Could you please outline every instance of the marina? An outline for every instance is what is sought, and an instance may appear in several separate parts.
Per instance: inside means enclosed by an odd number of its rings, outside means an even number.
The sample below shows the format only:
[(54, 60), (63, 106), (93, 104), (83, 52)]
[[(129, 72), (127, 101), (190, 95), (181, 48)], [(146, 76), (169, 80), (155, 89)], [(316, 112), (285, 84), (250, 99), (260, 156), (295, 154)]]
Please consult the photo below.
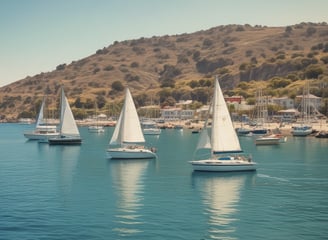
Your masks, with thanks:
[(252, 138), (240, 137), (240, 144), (245, 151), (249, 152), (257, 163), (257, 171), (237, 173), (213, 173), (193, 171), (189, 163), (193, 157), (199, 134), (192, 134), (192, 129), (164, 129), (159, 136), (145, 136), (148, 143), (157, 148), (157, 158), (144, 160), (111, 160), (106, 158), (106, 149), (114, 128), (108, 126), (102, 134), (89, 133), (87, 126), (78, 127), (84, 144), (76, 146), (54, 146), (26, 140), (22, 134), (26, 130), (33, 129), (34, 125), (8, 124), (0, 124), (0, 146), (2, 154), (0, 165), (0, 207), (1, 239), (191, 239), (325, 239), (328, 233), (324, 219), (328, 219), (328, 213), (326, 201), (328, 193), (327, 186), (328, 182), (327, 139), (319, 139), (312, 136), (302, 137), (289, 137), (287, 142), (280, 145), (256, 147)]

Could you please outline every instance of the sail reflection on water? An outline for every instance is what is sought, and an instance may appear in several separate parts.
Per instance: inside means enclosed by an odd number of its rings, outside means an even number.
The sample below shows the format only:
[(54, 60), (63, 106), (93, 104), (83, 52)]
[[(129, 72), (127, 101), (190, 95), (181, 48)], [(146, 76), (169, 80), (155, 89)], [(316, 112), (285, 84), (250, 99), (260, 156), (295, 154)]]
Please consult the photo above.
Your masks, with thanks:
[(80, 146), (57, 146), (53, 148), (52, 147), (48, 148), (52, 151), (55, 151), (59, 161), (60, 161), (60, 170), (59, 168), (60, 175), (60, 179), (59, 177), (60, 182), (58, 183), (61, 191), (65, 196), (68, 196), (72, 190), (72, 188), (73, 178), (76, 170), (77, 164), (80, 154)]
[(211, 239), (234, 239), (233, 234), (236, 230), (233, 223), (238, 220), (233, 217), (237, 215), (240, 198), (240, 192), (244, 185), (247, 178), (254, 176), (254, 173), (219, 173), (197, 172), (193, 172), (192, 176), (194, 185), (201, 195), (203, 206), (204, 204), (204, 215), (207, 215), (209, 229), (208, 230), (208, 237)]
[(149, 160), (116, 160), (114, 161), (110, 161), (111, 174), (113, 178), (114, 189), (117, 196), (117, 204), (116, 208), (117, 210), (115, 225), (113, 230), (117, 232), (121, 236), (133, 236), (133, 235), (141, 232), (139, 225), (144, 223), (142, 221), (142, 216), (140, 213), (143, 206), (144, 186), (144, 175), (147, 167), (149, 163)]

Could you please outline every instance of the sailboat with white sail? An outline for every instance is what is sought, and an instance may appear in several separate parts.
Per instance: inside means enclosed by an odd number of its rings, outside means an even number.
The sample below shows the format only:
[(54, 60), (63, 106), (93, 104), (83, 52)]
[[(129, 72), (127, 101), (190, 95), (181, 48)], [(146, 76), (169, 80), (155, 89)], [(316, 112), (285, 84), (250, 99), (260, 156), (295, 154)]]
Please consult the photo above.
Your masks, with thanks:
[(46, 95), (43, 99), (39, 112), (35, 128), (33, 131), (28, 131), (24, 132), (24, 135), (27, 139), (32, 140), (40, 140), (47, 139), (50, 137), (55, 137), (59, 135), (59, 131), (58, 133), (57, 128), (55, 125), (48, 124), (44, 116), (44, 114), (46, 103), (47, 98)]
[(252, 161), (251, 157), (240, 153), (243, 152), (240, 145), (238, 137), (233, 126), (231, 118), (221, 89), (217, 78), (216, 77), (213, 98), (211, 106), (212, 114), (212, 121), (210, 129), (207, 126), (207, 120), (201, 134), (197, 149), (211, 149), (211, 157), (208, 159), (190, 161), (194, 171), (216, 171), (220, 172), (235, 171), (251, 171), (256, 170), (256, 163)]
[(144, 146), (145, 140), (142, 130), (138, 115), (134, 104), (132, 96), (128, 88), (126, 88), (124, 103), (119, 118), (117, 122), (111, 139), (109, 145), (108, 149), (106, 150), (108, 158), (117, 159), (141, 159), (156, 158), (156, 154), (155, 154), (153, 149), (148, 149)]
[(64, 90), (62, 87), (61, 94), (61, 103), (60, 122), (60, 126), (59, 130), (60, 132), (59, 136), (52, 138), (48, 138), (48, 143), (51, 145), (80, 145), (82, 142), (78, 128), (72, 112), (68, 101), (65, 95)]

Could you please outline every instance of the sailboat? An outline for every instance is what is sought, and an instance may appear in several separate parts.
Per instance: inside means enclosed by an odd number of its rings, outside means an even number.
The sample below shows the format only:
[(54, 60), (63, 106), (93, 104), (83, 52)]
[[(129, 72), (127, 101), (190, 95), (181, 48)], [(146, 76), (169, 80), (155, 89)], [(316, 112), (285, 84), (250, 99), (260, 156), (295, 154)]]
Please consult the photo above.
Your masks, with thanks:
[(293, 136), (307, 136), (311, 134), (312, 132), (312, 127), (309, 123), (310, 108), (309, 101), (309, 87), (308, 83), (306, 83), (306, 87), (303, 90), (303, 94), (302, 98), (301, 107), (302, 120), (300, 124), (296, 126), (293, 126), (293, 128), (291, 132)]
[(160, 135), (161, 131), (161, 130), (157, 125), (155, 121), (150, 120), (146, 120), (141, 122), (143, 133), (145, 135)]
[(100, 125), (99, 126), (98, 120), (97, 109), (98, 111), (97, 103), (95, 103), (95, 119), (96, 117), (95, 122), (96, 120), (95, 124), (93, 124), (88, 127), (88, 131), (94, 133), (104, 133), (105, 131), (104, 126)]
[(115, 127), (112, 137), (109, 144), (109, 148), (106, 150), (108, 158), (117, 159), (142, 159), (155, 158), (156, 156), (153, 149), (148, 149), (143, 145), (145, 141), (138, 115), (130, 92), (127, 87), (123, 106), (120, 115)]
[(50, 137), (54, 137), (59, 135), (59, 131), (58, 133), (57, 128), (55, 125), (48, 125), (44, 117), (44, 114), (46, 102), (47, 97), (45, 96), (43, 99), (39, 112), (37, 120), (35, 129), (32, 131), (30, 131), (24, 132), (24, 136), (30, 140), (40, 140), (47, 139)]
[(212, 112), (212, 121), (209, 136), (207, 125), (208, 119), (206, 122), (199, 139), (197, 149), (211, 149), (211, 157), (208, 159), (190, 161), (194, 171), (217, 171), (221, 172), (234, 171), (251, 171), (256, 170), (256, 163), (252, 161), (251, 157), (241, 154), (243, 152), (240, 145), (238, 137), (234, 129), (230, 115), (221, 89), (217, 77), (215, 80), (215, 86), (211, 108)]
[(62, 87), (61, 96), (61, 102), (60, 123), (60, 133), (58, 137), (50, 138), (48, 139), (48, 143), (51, 145), (80, 145), (82, 142), (79, 131), (72, 112), (67, 99), (64, 92), (64, 90)]
[(251, 129), (242, 127), (236, 129), (238, 136), (247, 136), (260, 135), (264, 135), (268, 133), (268, 129), (263, 126), (266, 121), (268, 112), (267, 109), (267, 104), (263, 97), (262, 90), (263, 89), (259, 89), (256, 93), (256, 103), (255, 110), (257, 117), (256, 115), (256, 120), (249, 124), (255, 127)]

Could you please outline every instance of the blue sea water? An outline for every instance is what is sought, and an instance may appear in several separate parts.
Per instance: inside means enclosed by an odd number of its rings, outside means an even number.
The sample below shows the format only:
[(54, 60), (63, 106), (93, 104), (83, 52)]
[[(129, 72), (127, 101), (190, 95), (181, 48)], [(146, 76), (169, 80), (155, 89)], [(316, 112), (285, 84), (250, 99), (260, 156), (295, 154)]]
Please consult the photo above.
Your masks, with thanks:
[(188, 162), (192, 159), (199, 135), (192, 134), (190, 130), (163, 130), (159, 137), (146, 136), (148, 143), (158, 148), (158, 158), (151, 160), (106, 160), (105, 150), (114, 128), (107, 128), (104, 134), (89, 133), (87, 128), (80, 127), (83, 140), (82, 146), (53, 146), (25, 140), (22, 132), (34, 126), (14, 124), (0, 124), (0, 239), (185, 239), (328, 239), (328, 139), (317, 139), (312, 137), (300, 138), (289, 137), (287, 143), (276, 146), (255, 146), (252, 138), (240, 138), (243, 149), (252, 155), (258, 166), (257, 172), (241, 173), (203, 173), (193, 172)]

